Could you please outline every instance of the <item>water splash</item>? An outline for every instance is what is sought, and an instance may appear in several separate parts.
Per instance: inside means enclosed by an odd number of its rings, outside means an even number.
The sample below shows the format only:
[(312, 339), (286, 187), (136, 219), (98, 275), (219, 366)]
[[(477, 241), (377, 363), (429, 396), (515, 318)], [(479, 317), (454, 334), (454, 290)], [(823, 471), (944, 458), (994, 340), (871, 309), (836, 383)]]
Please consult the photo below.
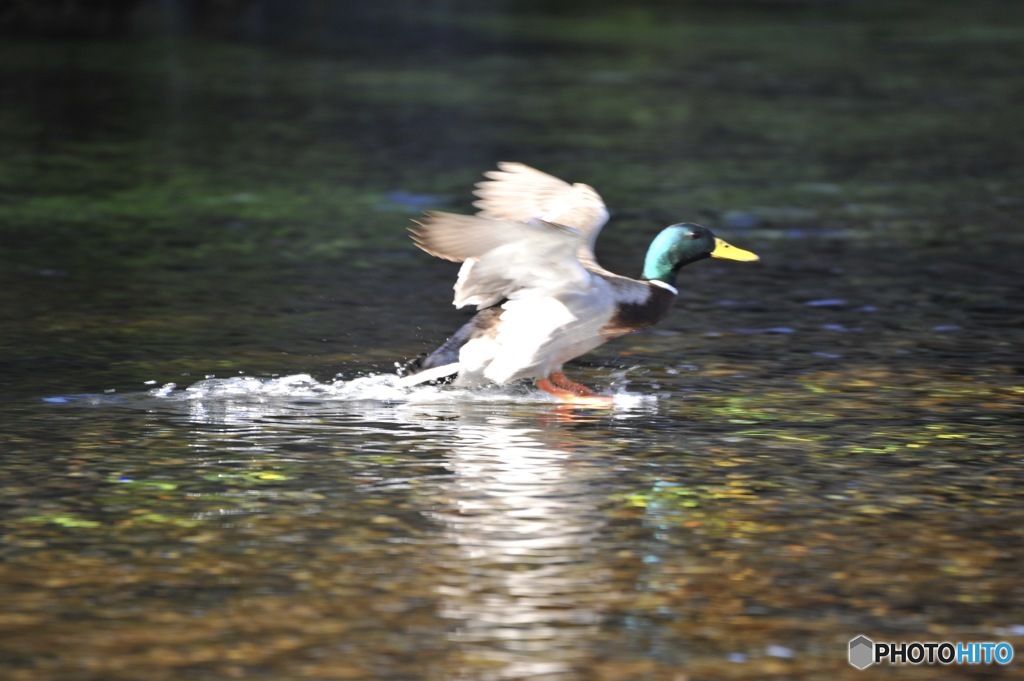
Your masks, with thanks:
[[(400, 377), (392, 374), (370, 374), (346, 380), (336, 379), (326, 382), (318, 381), (308, 374), (298, 374), (289, 376), (270, 378), (243, 376), (220, 379), (212, 378), (201, 380), (181, 390), (173, 382), (148, 391), (150, 397), (180, 401), (199, 401), (225, 399), (311, 399), (321, 401), (365, 401), (395, 403), (451, 403), (474, 402), (531, 404), (529, 403), (558, 403), (557, 399), (526, 386), (516, 385), (477, 389), (442, 386), (418, 385), (410, 387), (403, 385)], [(656, 396), (631, 393), (619, 389), (613, 395), (615, 409), (630, 409), (650, 405), (657, 401)]]

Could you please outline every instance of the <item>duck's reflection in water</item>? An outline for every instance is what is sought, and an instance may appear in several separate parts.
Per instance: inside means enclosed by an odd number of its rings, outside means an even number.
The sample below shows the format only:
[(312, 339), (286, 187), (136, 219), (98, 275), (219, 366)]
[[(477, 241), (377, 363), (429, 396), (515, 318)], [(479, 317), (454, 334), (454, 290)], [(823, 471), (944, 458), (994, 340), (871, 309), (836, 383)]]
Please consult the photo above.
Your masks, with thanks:
[[(267, 460), (303, 453), (302, 462), (320, 461), (312, 454), (323, 448), (323, 457), (333, 457), (338, 440), (361, 441), (361, 447), (406, 447), (412, 462), (423, 462), (415, 454), (429, 452), (431, 462), (448, 468), (449, 474), (434, 476), (416, 490), (431, 526), (424, 536), (422, 575), (433, 581), (439, 618), (449, 626), (439, 661), (430, 664), (424, 675), (436, 681), (520, 679), (570, 681), (584, 678), (600, 654), (600, 628), (621, 589), (616, 587), (608, 562), (611, 546), (605, 529), (610, 470), (598, 431), (589, 428), (583, 438), (561, 422), (580, 418), (561, 404), (525, 407), (520, 414), (497, 414), (486, 404), (421, 404), (393, 405), (378, 403), (315, 405), (275, 401), (218, 399), (186, 402), (186, 418), (193, 429), (192, 448), (223, 465), (236, 445)], [(395, 481), (382, 476), (378, 483), (392, 487)]]
[(597, 483), (601, 471), (570, 452), (547, 443), (546, 431), (524, 427), (521, 420), (483, 415), (474, 423), (461, 420), (452, 452), (449, 503), (434, 515), (443, 527), (440, 594), (441, 614), (455, 622), (450, 636), (456, 646), (448, 678), (497, 679), (571, 679), (593, 653), (594, 637), (610, 593), (610, 577), (598, 558), (597, 537), (604, 523)]

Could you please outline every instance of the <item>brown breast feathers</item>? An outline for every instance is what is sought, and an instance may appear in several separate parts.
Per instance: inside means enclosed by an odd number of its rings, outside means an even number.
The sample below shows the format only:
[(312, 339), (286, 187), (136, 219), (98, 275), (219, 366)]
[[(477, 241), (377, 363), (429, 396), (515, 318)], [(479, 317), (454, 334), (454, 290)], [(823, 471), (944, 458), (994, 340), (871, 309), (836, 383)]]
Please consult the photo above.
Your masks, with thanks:
[(638, 303), (620, 303), (615, 314), (601, 330), (602, 334), (610, 338), (620, 336), (653, 325), (665, 316), (676, 296), (673, 292), (660, 286), (648, 284), (650, 293), (646, 300)]

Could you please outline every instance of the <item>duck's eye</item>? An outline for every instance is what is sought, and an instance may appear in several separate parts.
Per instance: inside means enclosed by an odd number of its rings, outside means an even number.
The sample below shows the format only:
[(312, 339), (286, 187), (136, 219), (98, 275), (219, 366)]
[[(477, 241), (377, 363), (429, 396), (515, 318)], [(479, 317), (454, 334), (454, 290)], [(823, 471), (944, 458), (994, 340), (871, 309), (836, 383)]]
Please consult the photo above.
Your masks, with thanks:
[(699, 235), (695, 232), (690, 231), (687, 235), (688, 238), (693, 239), (697, 239)]

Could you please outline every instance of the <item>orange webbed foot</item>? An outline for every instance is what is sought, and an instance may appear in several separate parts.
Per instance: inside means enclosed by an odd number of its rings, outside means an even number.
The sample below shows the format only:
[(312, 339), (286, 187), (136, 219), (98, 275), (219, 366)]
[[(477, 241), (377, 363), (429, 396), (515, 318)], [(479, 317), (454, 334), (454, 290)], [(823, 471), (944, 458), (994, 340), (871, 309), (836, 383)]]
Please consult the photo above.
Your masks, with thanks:
[(563, 402), (585, 406), (604, 407), (610, 407), (614, 405), (614, 400), (613, 396), (600, 395), (589, 388), (567, 378), (560, 370), (551, 374), (549, 378), (537, 379), (536, 384), (538, 388), (553, 395)]
[(549, 381), (559, 388), (572, 392), (579, 395), (588, 396), (592, 396), (597, 394), (595, 391), (584, 385), (569, 379), (562, 371), (555, 371), (550, 374)]

